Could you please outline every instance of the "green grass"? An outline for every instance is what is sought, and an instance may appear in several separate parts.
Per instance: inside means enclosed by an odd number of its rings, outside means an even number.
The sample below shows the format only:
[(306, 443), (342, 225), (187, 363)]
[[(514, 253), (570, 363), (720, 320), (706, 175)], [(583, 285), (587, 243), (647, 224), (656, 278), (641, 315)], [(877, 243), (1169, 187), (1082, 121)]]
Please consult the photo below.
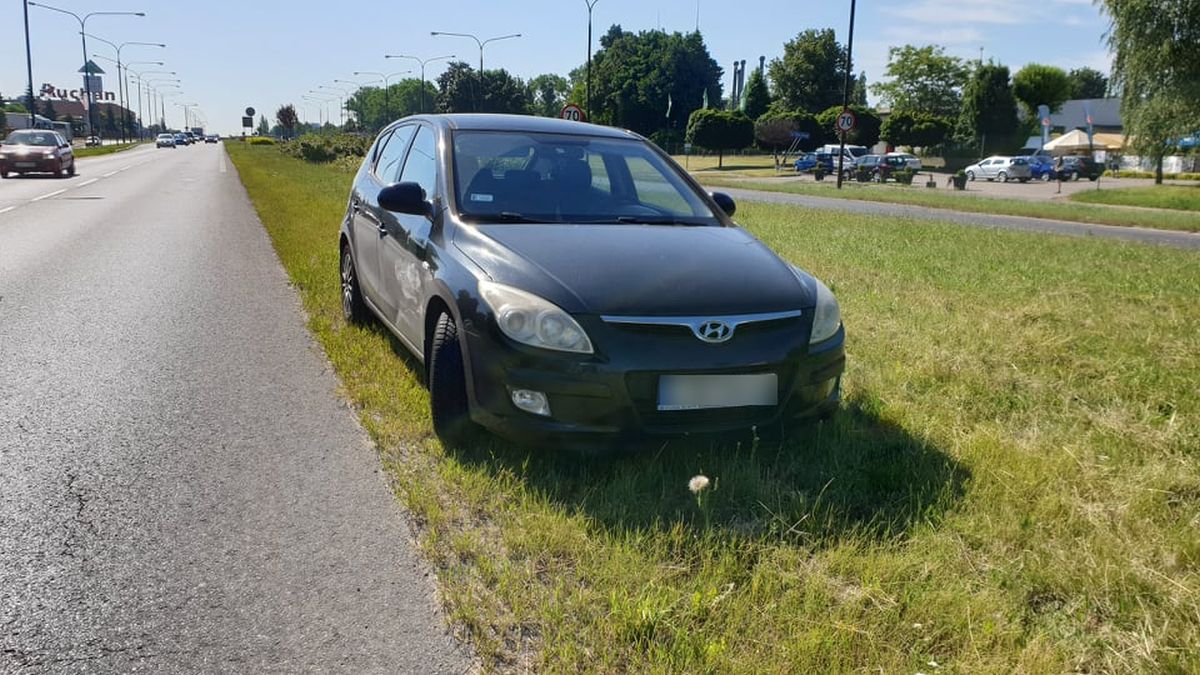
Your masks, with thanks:
[(1081, 192), (1073, 194), (1070, 198), (1074, 201), (1087, 203), (1142, 207), (1200, 212), (1200, 185), (1187, 186), (1181, 185), (1159, 185), (1161, 186), (1128, 188)]
[(87, 147), (74, 150), (74, 155), (79, 158), (90, 157), (105, 155), (128, 150), (143, 144), (139, 141), (134, 143), (119, 144)]
[[(495, 441), (449, 452), (431, 438), (427, 395), (414, 363), (382, 328), (346, 326), (340, 317), (335, 239), (351, 176), (285, 157), (275, 149), (228, 144), (228, 150), (309, 315), (309, 326), (323, 346), (378, 450), (399, 499), (416, 517), (422, 550), (435, 567), (446, 613), (490, 669), (562, 672), (1196, 672), (1200, 667), (1200, 344), (1200, 258), (1194, 253), (1151, 246), (970, 228), (936, 222), (747, 203), (738, 219), (781, 254), (825, 279), (839, 296), (849, 336), (844, 410), (834, 422), (799, 430), (785, 445), (684, 440), (631, 457), (584, 460), (556, 451), (528, 451)], [(715, 484), (699, 504), (685, 486), (698, 473)]]
[(921, 185), (921, 178), (912, 186), (845, 183), (842, 190), (835, 189), (835, 179), (828, 179), (823, 182), (775, 182), (732, 179), (700, 173), (695, 177), (707, 186), (730, 187), (833, 198), (912, 205), (957, 211), (1053, 219), (1083, 223), (1152, 228), (1195, 232), (1200, 231), (1200, 213), (1182, 213), (1170, 210), (1146, 211), (1118, 208), (1102, 204), (1048, 202), (980, 196), (944, 189), (944, 183), (937, 189), (928, 189)]

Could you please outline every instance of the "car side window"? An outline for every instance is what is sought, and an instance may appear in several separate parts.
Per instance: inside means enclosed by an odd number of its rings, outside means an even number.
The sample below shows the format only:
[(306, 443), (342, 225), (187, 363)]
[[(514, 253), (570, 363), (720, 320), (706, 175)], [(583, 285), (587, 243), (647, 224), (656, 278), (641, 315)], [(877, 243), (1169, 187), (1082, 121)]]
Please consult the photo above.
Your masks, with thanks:
[(380, 152), (376, 163), (375, 172), (376, 177), (385, 185), (397, 182), (401, 165), (415, 128), (411, 126), (404, 126), (397, 129), (387, 141)]
[(427, 199), (432, 199), (436, 193), (437, 165), (436, 140), (432, 132), (428, 127), (420, 126), (417, 132), (400, 177), (400, 182), (415, 182), (423, 188)]

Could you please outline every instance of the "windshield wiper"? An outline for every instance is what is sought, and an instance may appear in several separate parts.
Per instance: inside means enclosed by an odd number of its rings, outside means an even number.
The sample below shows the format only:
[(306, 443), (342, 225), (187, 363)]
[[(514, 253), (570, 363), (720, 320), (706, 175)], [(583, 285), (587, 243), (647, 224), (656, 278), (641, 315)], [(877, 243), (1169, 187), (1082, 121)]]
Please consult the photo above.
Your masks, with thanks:
[(708, 223), (694, 219), (687, 219), (671, 216), (619, 216), (610, 221), (625, 224), (665, 225), (686, 226), (706, 226)]
[(499, 222), (522, 223), (543, 223), (548, 222), (544, 219), (540, 219), (527, 217), (520, 213), (508, 211), (500, 211), (502, 212), (491, 214), (470, 214), (469, 218), (481, 222)]

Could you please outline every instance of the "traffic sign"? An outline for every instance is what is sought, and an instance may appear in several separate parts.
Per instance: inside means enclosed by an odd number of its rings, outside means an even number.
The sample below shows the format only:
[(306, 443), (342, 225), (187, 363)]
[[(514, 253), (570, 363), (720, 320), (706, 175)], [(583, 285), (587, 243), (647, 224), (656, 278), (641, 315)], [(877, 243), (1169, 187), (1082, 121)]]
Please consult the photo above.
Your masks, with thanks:
[(849, 109), (844, 109), (838, 116), (835, 123), (837, 131), (844, 133), (848, 133), (854, 130), (857, 124), (857, 120), (853, 111)]
[(252, 116), (244, 116), (242, 119), (242, 126), (246, 128), (250, 128), (254, 125)]
[(250, 117), (254, 117), (256, 110), (252, 107), (247, 107), (245, 111), (245, 115)]
[(561, 118), (569, 121), (586, 122), (586, 116), (581, 107), (572, 103), (567, 103), (562, 109), (560, 114)]

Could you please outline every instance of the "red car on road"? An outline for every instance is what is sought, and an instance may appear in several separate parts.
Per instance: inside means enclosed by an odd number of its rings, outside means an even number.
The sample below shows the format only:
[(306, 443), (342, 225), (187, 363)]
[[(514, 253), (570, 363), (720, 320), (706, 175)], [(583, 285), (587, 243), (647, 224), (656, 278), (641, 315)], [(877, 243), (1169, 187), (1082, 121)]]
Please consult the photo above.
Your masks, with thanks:
[(69, 142), (61, 135), (54, 131), (38, 129), (24, 129), (11, 132), (0, 146), (0, 178), (8, 178), (10, 173), (48, 173), (61, 177), (73, 176), (76, 172), (75, 159)]

